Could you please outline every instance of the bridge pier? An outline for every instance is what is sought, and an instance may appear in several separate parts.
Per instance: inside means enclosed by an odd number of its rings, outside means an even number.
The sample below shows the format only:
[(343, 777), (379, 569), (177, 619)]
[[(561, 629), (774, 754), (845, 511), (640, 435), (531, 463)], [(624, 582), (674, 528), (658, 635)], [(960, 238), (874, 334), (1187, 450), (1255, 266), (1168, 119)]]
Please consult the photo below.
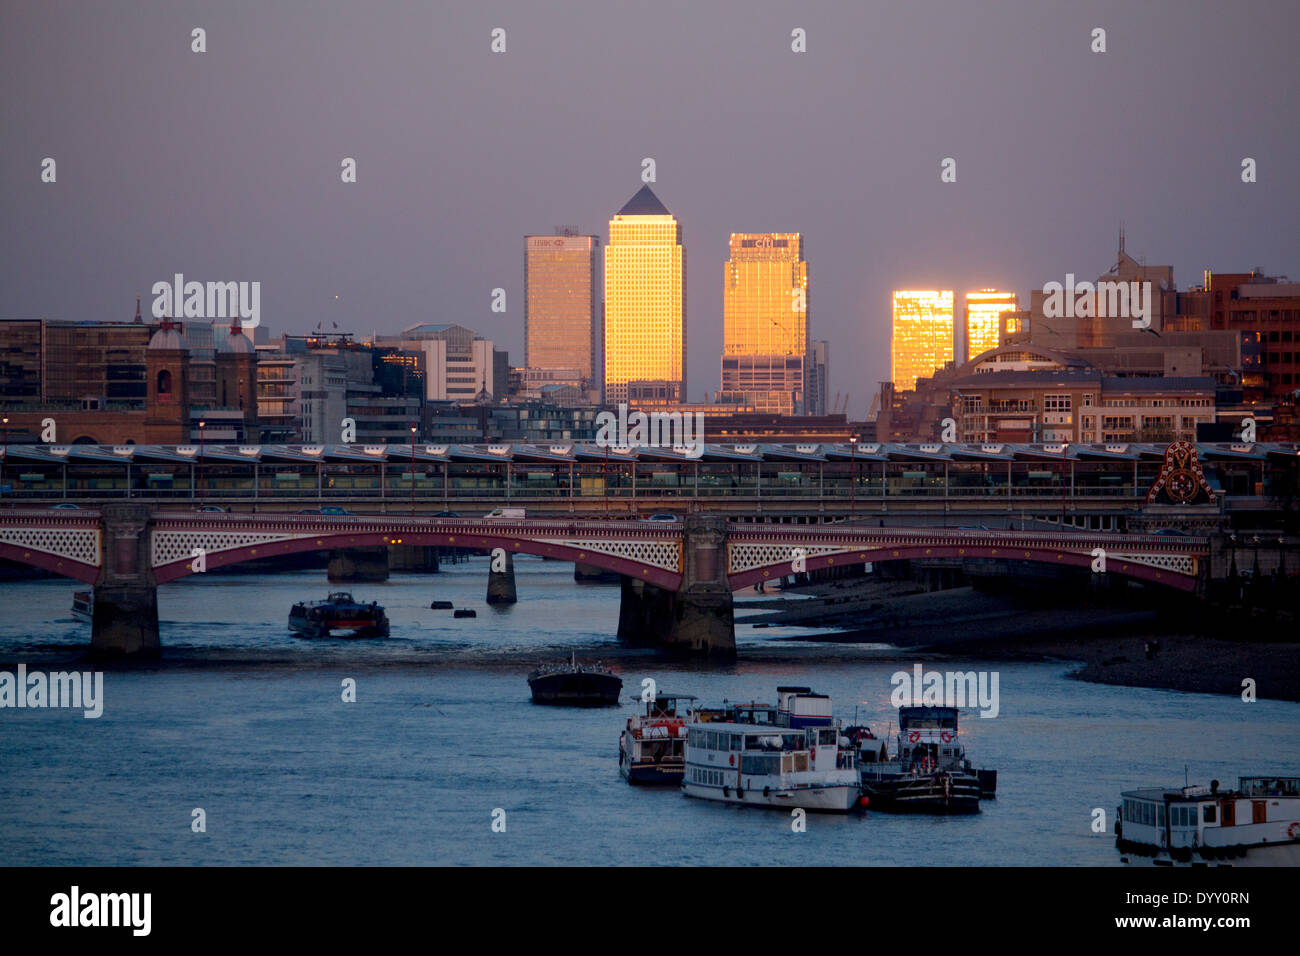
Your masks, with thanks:
[(578, 583), (611, 583), (621, 581), (622, 577), (615, 572), (606, 570), (595, 566), (575, 561), (574, 568), (574, 580)]
[(692, 514), (687, 516), (683, 530), (683, 556), (684, 564), (682, 586), (672, 599), (672, 613), (666, 633), (659, 640), (664, 650), (724, 660), (735, 659), (734, 610), (732, 594), (727, 579), (727, 519), (720, 516)]
[(513, 555), (509, 552), (504, 552), (504, 568), (498, 572), (490, 566), (486, 600), (487, 604), (513, 604), (517, 602), (517, 596), (513, 563)]
[(92, 653), (99, 656), (157, 656), (161, 650), (156, 586), (104, 586), (96, 585), (94, 589), (94, 602), (91, 647)]
[(383, 546), (340, 549), (331, 551), (327, 574), (330, 583), (357, 582), (380, 582), (388, 580), (389, 574), (388, 547)]
[(101, 575), (94, 588), (91, 648), (93, 654), (111, 656), (152, 657), (161, 653), (156, 586), (151, 573), (150, 534), (151, 515), (149, 506), (142, 504), (108, 503), (101, 507), (103, 538)]
[(617, 636), (621, 641), (638, 646), (658, 645), (661, 636), (671, 627), (673, 600), (672, 592), (630, 577), (622, 576), (620, 612)]

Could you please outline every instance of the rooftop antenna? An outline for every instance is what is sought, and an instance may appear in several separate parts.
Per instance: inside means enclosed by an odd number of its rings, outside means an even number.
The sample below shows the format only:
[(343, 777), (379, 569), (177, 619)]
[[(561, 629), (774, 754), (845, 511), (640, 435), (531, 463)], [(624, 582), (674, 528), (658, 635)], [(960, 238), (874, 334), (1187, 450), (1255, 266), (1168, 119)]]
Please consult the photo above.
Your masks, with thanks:
[(1184, 769), (1185, 773), (1185, 787), (1189, 786), (1188, 766), (1186, 764)]

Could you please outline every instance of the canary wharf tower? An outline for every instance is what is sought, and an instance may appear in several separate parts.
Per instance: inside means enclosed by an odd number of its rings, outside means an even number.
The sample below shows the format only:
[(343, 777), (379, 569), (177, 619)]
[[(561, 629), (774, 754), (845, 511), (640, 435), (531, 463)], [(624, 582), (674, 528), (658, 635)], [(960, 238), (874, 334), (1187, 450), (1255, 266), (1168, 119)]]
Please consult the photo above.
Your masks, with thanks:
[(609, 238), (605, 251), (605, 402), (610, 404), (627, 401), (629, 382), (674, 382), (679, 402), (685, 399), (686, 359), (685, 304), (685, 262), (681, 226), (646, 184), (611, 219)]

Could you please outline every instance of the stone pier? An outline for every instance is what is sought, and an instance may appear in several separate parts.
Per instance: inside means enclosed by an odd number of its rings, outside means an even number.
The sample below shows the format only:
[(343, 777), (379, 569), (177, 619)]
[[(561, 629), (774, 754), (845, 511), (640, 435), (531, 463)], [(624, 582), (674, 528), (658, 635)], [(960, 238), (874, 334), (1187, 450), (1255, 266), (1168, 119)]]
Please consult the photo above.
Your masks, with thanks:
[(504, 552), (504, 569), (499, 571), (490, 568), (486, 599), (487, 604), (513, 604), (517, 602), (517, 596), (513, 563), (513, 555), (509, 552)]
[(364, 582), (381, 582), (389, 579), (388, 548), (384, 546), (341, 549), (331, 551), (327, 575), (330, 583)]
[(635, 646), (654, 646), (660, 644), (663, 635), (671, 628), (673, 601), (672, 592), (624, 575), (621, 579), (621, 597), (618, 636), (620, 640)]
[(574, 580), (578, 583), (619, 583), (622, 577), (616, 572), (575, 561), (574, 568)]
[(727, 522), (725, 517), (694, 514), (687, 516), (683, 531), (684, 574), (681, 588), (673, 598), (671, 625), (661, 643), (665, 650), (724, 660), (735, 658), (734, 611), (732, 594), (727, 577)]
[(148, 505), (129, 503), (105, 503), (101, 508), (103, 526), (102, 563), (99, 579), (94, 588), (94, 605), (91, 646), (92, 654), (106, 656), (154, 657), (160, 653), (160, 642), (156, 586), (151, 571), (150, 538), (151, 513)]

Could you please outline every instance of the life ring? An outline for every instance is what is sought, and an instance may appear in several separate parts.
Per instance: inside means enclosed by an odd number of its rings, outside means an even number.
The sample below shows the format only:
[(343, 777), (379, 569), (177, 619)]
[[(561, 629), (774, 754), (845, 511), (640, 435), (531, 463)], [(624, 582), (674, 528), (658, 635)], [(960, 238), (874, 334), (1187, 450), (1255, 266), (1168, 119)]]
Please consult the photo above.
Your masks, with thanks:
[(909, 741), (916, 744), (920, 739), (920, 731), (912, 731), (909, 736)]
[(815, 761), (816, 755), (816, 746), (810, 748), (810, 760)]
[(1292, 839), (1300, 839), (1300, 822), (1292, 822), (1288, 828), (1288, 836)]
[(953, 738), (951, 733), (945, 731), (941, 733), (941, 738), (944, 743), (950, 743)]
[(729, 755), (729, 765), (734, 766), (735, 764), (735, 758), (734, 754)]

